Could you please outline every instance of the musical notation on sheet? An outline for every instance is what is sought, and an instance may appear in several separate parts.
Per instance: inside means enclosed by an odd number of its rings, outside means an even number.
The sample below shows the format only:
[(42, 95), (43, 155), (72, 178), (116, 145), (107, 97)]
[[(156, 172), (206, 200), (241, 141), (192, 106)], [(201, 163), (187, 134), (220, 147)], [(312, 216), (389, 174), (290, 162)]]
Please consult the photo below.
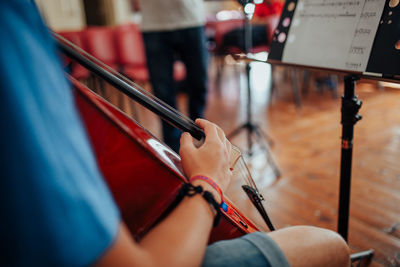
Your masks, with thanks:
[(329, 68), (363, 72), (366, 68), (374, 39), (385, 4), (385, 0), (298, 0), (297, 5), (288, 34), (282, 58), (283, 62)]

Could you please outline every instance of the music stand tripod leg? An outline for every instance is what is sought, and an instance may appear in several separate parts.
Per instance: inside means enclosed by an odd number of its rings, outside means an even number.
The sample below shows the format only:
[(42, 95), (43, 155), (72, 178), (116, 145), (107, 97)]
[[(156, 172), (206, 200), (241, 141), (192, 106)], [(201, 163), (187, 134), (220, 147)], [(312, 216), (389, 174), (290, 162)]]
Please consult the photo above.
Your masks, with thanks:
[[(276, 178), (279, 178), (281, 175), (280, 169), (278, 167), (270, 150), (269, 145), (269, 140), (265, 138), (265, 137), (262, 131), (259, 127), (255, 127), (257, 128), (254, 128), (254, 132), (257, 138), (257, 140), (256, 141), (263, 144), (262, 147), (262, 149), (264, 149), (267, 156), (267, 161), (270, 165), (274, 173)], [(266, 144), (265, 141), (265, 140), (267, 140)]]
[[(361, 107), (362, 103), (355, 94), (355, 81), (359, 79), (358, 77), (351, 75), (344, 77), (344, 94), (342, 97), (342, 104), (341, 109), (342, 115), (341, 119), (342, 129), (341, 158), (340, 179), (338, 229), (338, 233), (348, 242), (348, 230), (349, 212), (350, 200), (351, 178), (352, 154), (354, 130), (354, 126), (362, 117), (357, 113)], [(371, 258), (373, 255), (373, 250), (369, 250), (351, 255), (352, 262), (361, 260), (367, 258)]]
[(268, 134), (263, 131), (262, 131), (261, 127), (257, 126), (259, 125), (253, 125), (255, 126), (254, 128), (254, 132), (256, 132), (260, 139), (265, 140), (267, 141), (268, 145), (272, 147), (274, 145), (274, 141), (273, 140)]

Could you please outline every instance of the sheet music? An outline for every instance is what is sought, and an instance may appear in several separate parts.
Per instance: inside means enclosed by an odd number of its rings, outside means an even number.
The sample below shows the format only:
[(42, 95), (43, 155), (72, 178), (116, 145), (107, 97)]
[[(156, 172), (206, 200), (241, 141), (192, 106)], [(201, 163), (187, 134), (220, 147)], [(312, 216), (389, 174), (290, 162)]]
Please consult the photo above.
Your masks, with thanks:
[(363, 72), (366, 68), (373, 43), (386, 0), (298, 0), (297, 5), (288, 34), (282, 59), (283, 62), (322, 67)]

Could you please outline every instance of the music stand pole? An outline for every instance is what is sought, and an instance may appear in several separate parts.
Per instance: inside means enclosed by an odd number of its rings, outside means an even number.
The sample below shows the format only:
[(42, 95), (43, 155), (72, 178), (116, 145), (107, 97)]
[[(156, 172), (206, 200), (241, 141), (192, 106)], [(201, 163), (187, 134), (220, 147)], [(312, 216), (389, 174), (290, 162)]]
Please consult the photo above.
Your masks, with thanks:
[[(252, 142), (251, 133), (253, 129), (251, 128), (253, 125), (252, 119), (251, 104), (251, 83), (250, 78), (251, 66), (249, 62), (246, 62), (245, 69), (246, 69), (247, 93), (247, 127), (249, 127), (249, 131), (247, 136), (248, 142), (248, 152), (251, 157), (252, 151)], [(245, 17), (243, 31), (244, 29), (244, 51), (247, 56), (252, 46), (252, 34), (251, 25), (249, 17), (249, 13), (248, 15), (245, 10), (245, 6), (243, 6), (243, 12)]]
[[(349, 207), (350, 205), (351, 175), (353, 145), (354, 125), (362, 118), (361, 115), (357, 114), (362, 105), (362, 101), (358, 99), (355, 93), (355, 83), (359, 78), (356, 76), (350, 75), (344, 77), (344, 94), (342, 97), (341, 111), (342, 115), (341, 119), (342, 129), (341, 157), (340, 176), (339, 206), (338, 217), (338, 233), (344, 238), (347, 243), (348, 240)], [(369, 250), (351, 255), (351, 262), (361, 260), (364, 258), (371, 258), (373, 255), (373, 250)]]
[(362, 103), (355, 94), (355, 82), (359, 78), (354, 76), (344, 76), (344, 94), (342, 97), (342, 105), (341, 109), (342, 115), (341, 119), (342, 129), (341, 156), (340, 181), (339, 202), (338, 232), (347, 242), (348, 234), (349, 207), (350, 201), (351, 173), (354, 125), (361, 119), (361, 116), (357, 114), (359, 109), (361, 108)]
[[(254, 134), (256, 141), (258, 140), (267, 153), (267, 159), (276, 177), (280, 177), (280, 171), (277, 166), (272, 156), (269, 151), (268, 144), (272, 143), (271, 138), (262, 131), (258, 125), (254, 124), (252, 119), (251, 104), (251, 82), (250, 77), (251, 67), (250, 62), (246, 62), (245, 69), (246, 69), (247, 95), (246, 113), (247, 117), (245, 123), (237, 128), (227, 135), (228, 139), (230, 139), (241, 132), (243, 130), (247, 130), (247, 134), (248, 154), (251, 158), (253, 144), (252, 135)], [(253, 0), (242, 0), (238, 1), (243, 5), (244, 22), (243, 29), (244, 52), (246, 55), (249, 53), (252, 46), (252, 28), (250, 20), (250, 14), (247, 13), (245, 8), (246, 4), (251, 3)], [(263, 143), (263, 139), (267, 139), (267, 144)]]

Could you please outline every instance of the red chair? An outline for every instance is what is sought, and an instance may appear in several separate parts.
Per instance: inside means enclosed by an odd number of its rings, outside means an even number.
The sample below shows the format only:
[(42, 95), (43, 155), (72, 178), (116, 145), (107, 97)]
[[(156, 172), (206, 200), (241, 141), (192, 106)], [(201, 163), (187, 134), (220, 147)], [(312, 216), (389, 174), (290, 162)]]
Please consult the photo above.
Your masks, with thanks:
[[(221, 54), (225, 54), (244, 53), (239, 47), (230, 47), (227, 49), (223, 45), (223, 39), (225, 34), (236, 28), (242, 28), (244, 24), (243, 19), (230, 19), (232, 20), (218, 21), (214, 21), (210, 23), (208, 27), (213, 27), (215, 36), (214, 35), (215, 45), (215, 50), (210, 52)], [(267, 41), (265, 44), (252, 47), (249, 52), (253, 53), (264, 52), (262, 51), (269, 52), (269, 45), (272, 40), (273, 33), (279, 21), (280, 15), (272, 15), (265, 19), (265, 30), (267, 33)]]
[(137, 25), (133, 24), (119, 25), (115, 30), (116, 44), (118, 60), (122, 68), (121, 69), (124, 74), (136, 81), (143, 82), (147, 82), (149, 79), (149, 75), (146, 64), (145, 50), (143, 42), (142, 35)]
[[(205, 28), (206, 32), (213, 34), (213, 36), (209, 36), (213, 41), (213, 43), (208, 45), (209, 50), (213, 55), (215, 59), (216, 67), (215, 85), (218, 91), (221, 87), (222, 74), (225, 66), (225, 56), (229, 54), (235, 54), (243, 52), (239, 48), (235, 47), (230, 47), (227, 50), (223, 45), (223, 38), (225, 34), (232, 30), (236, 28), (242, 27), (244, 24), (244, 20), (239, 18), (238, 19), (220, 20), (210, 20), (206, 22)], [(240, 77), (239, 74), (235, 76)]]
[[(72, 61), (69, 59), (65, 57), (65, 61), (67, 65), (70, 64), (71, 68), (71, 76), (78, 80), (81, 80), (89, 78), (90, 74), (89, 70), (77, 63)], [(60, 35), (74, 44), (85, 50), (85, 45), (83, 39), (83, 32), (81, 31), (65, 31), (63, 32), (59, 32)]]
[(114, 29), (107, 27), (88, 27), (84, 32), (84, 39), (86, 43), (87, 52), (95, 57), (113, 69), (118, 70), (118, 59), (116, 51), (115, 41), (114, 34)]
[[(213, 35), (214, 44), (209, 46), (211, 48), (210, 52), (214, 54), (216, 61), (216, 88), (220, 87), (221, 78), (225, 64), (225, 56), (234, 54), (243, 53), (245, 52), (243, 46), (241, 48), (239, 44), (235, 45), (231, 44), (230, 45), (224, 44), (224, 37), (228, 33), (235, 29), (239, 29), (242, 30), (244, 26), (244, 18), (232, 18), (234, 19), (222, 20), (209, 20), (206, 24), (206, 32), (212, 33)], [(267, 34), (267, 40), (262, 44), (256, 46), (252, 46), (249, 52), (252, 53), (269, 52), (270, 47), (269, 46), (271, 42), (274, 31), (279, 21), (280, 15), (272, 15), (265, 19), (265, 31)]]
[[(118, 59), (123, 73), (134, 80), (140, 82), (149, 82), (149, 75), (146, 62), (145, 49), (142, 34), (140, 30), (138, 25), (134, 24), (128, 24), (119, 26), (115, 30), (116, 44)], [(186, 70), (184, 64), (178, 61), (174, 63), (174, 81), (182, 81), (186, 76)]]
[(266, 27), (268, 42), (266, 44), (253, 47), (252, 47), (250, 52), (253, 53), (265, 52), (269, 52), (270, 46), (274, 33), (275, 30), (279, 22), (280, 16), (278, 13), (277, 15), (273, 15), (269, 16), (265, 19), (266, 23)]
[[(88, 27), (84, 32), (84, 38), (87, 48), (87, 52), (109, 67), (117, 71), (118, 71), (118, 60), (115, 43), (114, 28), (101, 26), (103, 27), (95, 26), (97, 27)], [(124, 98), (125, 98), (122, 94), (94, 75), (92, 75), (92, 89), (97, 93), (121, 109), (125, 110)]]
[[(244, 23), (244, 19), (229, 19), (231, 20), (216, 21), (212, 23), (213, 29), (214, 27), (214, 31), (215, 37), (214, 35), (215, 44), (215, 48), (213, 52), (217, 54), (222, 54), (226, 53), (223, 49), (222, 44), (223, 46), (223, 36), (230, 31), (236, 28), (243, 27)], [(232, 52), (238, 53), (242, 52), (238, 49), (237, 51), (229, 51)]]

